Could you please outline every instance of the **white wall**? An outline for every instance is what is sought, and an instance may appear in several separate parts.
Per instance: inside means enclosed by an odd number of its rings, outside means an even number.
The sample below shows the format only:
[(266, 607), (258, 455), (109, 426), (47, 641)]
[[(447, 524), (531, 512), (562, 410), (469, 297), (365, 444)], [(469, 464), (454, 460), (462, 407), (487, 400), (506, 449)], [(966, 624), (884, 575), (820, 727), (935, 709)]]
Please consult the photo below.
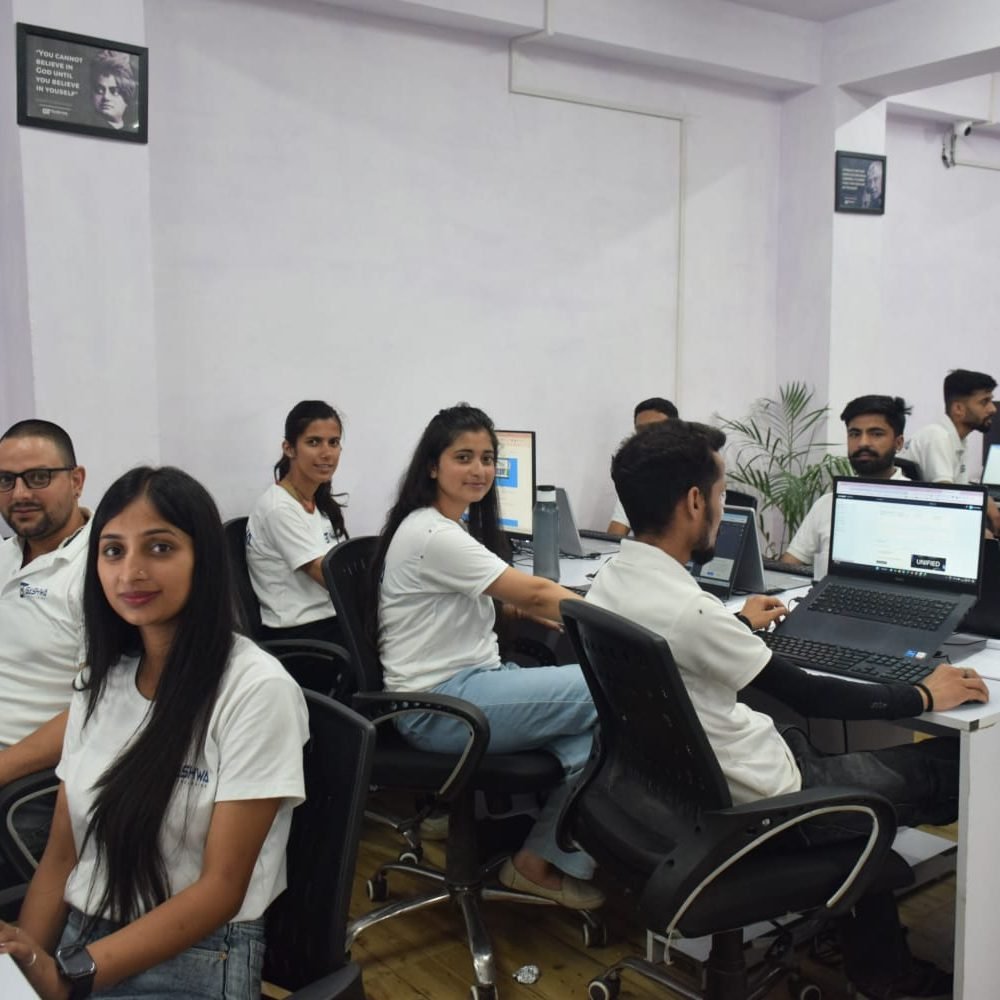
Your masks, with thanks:
[[(888, 161), (884, 247), (883, 337), (857, 358), (858, 369), (871, 368), (891, 375), (892, 390), (913, 401), (915, 410), (909, 425), (913, 430), (937, 418), (943, 410), (941, 383), (948, 370), (959, 367), (987, 371), (1000, 381), (1000, 353), (997, 349), (1000, 310), (1000, 172), (967, 168), (944, 169), (940, 158), (943, 125), (890, 116), (887, 129)], [(984, 134), (974, 135), (964, 143), (963, 157), (991, 162), (1000, 167), (1000, 139)], [(970, 466), (977, 467), (982, 439), (976, 434), (970, 440)]]

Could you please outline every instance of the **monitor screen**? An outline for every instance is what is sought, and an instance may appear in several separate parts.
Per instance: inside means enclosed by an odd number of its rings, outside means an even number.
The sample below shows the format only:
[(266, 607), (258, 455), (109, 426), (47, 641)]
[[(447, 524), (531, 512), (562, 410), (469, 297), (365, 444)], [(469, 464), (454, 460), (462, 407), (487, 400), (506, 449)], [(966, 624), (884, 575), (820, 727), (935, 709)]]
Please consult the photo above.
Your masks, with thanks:
[(496, 433), (499, 445), (496, 468), (496, 481), (501, 524), (508, 534), (516, 537), (532, 538), (532, 516), (535, 499), (535, 431), (510, 431), (497, 429)]
[(989, 447), (985, 466), (982, 477), (982, 483), (988, 485), (1000, 486), (1000, 445), (994, 444)]

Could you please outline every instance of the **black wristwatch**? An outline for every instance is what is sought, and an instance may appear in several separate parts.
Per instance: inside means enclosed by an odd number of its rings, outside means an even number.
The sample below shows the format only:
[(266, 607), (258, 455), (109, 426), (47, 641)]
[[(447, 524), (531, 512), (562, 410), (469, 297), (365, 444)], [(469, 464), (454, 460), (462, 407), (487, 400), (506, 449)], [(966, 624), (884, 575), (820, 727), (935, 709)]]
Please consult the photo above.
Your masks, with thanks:
[(56, 949), (55, 959), (60, 976), (70, 984), (70, 1000), (84, 1000), (91, 995), (96, 972), (96, 964), (86, 947), (81, 944), (74, 944)]

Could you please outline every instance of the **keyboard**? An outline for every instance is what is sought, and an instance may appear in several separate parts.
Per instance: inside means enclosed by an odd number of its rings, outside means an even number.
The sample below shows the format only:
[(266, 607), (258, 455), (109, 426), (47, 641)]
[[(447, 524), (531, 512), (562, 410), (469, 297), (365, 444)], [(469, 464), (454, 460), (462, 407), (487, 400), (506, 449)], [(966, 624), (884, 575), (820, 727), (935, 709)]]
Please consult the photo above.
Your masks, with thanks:
[(811, 579), (813, 571), (811, 566), (799, 564), (786, 563), (776, 559), (763, 559), (763, 566), (765, 570), (786, 574), (805, 577)]
[(870, 651), (838, 646), (783, 634), (779, 632), (762, 633), (762, 640), (777, 654), (802, 666), (869, 681), (906, 683), (911, 684), (922, 679), (934, 670), (937, 665), (946, 659), (938, 657), (928, 657), (918, 660), (914, 658), (877, 654)]
[(887, 591), (868, 590), (836, 584), (828, 586), (818, 599), (814, 600), (809, 610), (927, 630), (936, 631), (957, 606), (957, 602), (924, 598)]

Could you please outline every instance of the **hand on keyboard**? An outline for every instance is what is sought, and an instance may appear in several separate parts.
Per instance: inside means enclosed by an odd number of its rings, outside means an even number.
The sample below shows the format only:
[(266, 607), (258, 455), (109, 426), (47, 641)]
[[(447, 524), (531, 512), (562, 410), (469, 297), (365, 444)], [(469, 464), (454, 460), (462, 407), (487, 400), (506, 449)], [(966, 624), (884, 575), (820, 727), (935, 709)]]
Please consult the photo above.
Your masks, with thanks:
[(922, 682), (932, 693), (935, 710), (943, 710), (955, 707), (967, 702), (987, 702), (989, 698), (989, 691), (985, 683), (974, 669), (966, 667), (958, 667), (947, 664), (940, 664), (932, 673), (923, 678)]
[(739, 612), (748, 619), (754, 631), (765, 629), (773, 623), (782, 620), (788, 613), (786, 606), (774, 597), (763, 595), (755, 595), (748, 598)]

